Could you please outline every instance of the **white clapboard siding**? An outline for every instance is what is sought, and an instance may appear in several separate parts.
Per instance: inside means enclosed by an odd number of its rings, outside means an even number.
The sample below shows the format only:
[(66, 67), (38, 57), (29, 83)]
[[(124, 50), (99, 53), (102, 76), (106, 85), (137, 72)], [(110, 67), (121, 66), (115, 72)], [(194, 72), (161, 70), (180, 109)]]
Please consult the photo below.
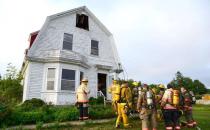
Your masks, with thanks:
[(41, 63), (37, 63), (31, 62), (30, 64), (30, 68), (29, 83), (28, 85), (29, 89), (28, 94), (28, 98), (26, 99), (37, 98), (41, 98), (41, 91), (43, 83), (43, 77), (44, 69), (44, 65)]

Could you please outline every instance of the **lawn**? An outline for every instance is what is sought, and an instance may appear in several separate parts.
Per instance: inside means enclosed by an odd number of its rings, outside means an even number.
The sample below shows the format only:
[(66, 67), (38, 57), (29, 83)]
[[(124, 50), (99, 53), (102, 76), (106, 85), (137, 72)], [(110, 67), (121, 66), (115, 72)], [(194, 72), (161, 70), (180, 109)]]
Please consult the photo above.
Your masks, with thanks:
[[(194, 117), (197, 122), (198, 122), (198, 126), (202, 129), (200, 130), (210, 130), (210, 108), (209, 104), (208, 106), (201, 105), (197, 105), (193, 107), (194, 111)], [(61, 130), (65, 129), (68, 130), (113, 130), (114, 128), (115, 121), (114, 119), (109, 122), (101, 124), (94, 124), (90, 122), (92, 121), (88, 121), (84, 124), (86, 125), (78, 126), (59, 126), (59, 129)], [(140, 130), (141, 128), (141, 124), (140, 119), (136, 118), (131, 118), (130, 120), (130, 124), (134, 127), (130, 128), (128, 129), (130, 130)], [(158, 130), (164, 130), (164, 124), (163, 122), (159, 122), (158, 125)], [(182, 130), (190, 130), (187, 128), (182, 128)], [(120, 128), (119, 130), (124, 130), (124, 128)], [(50, 127), (52, 128), (50, 129), (58, 129), (56, 128)], [(190, 129), (192, 130), (196, 130), (195, 127), (194, 129)]]

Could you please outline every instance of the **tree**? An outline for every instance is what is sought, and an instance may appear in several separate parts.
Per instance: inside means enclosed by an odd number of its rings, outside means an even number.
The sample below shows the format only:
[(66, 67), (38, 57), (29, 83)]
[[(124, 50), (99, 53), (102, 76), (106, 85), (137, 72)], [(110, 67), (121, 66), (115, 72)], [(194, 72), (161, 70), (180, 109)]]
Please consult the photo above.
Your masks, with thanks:
[(207, 92), (207, 90), (204, 84), (202, 83), (198, 80), (194, 80), (194, 81), (189, 77), (187, 77), (183, 76), (181, 72), (180, 71), (176, 71), (178, 72), (175, 75), (175, 77), (170, 83), (177, 88), (179, 88), (183, 86), (189, 90), (191, 90), (196, 94), (203, 94)]
[(9, 64), (8, 64), (6, 72), (7, 72), (4, 76), (0, 81), (0, 102), (3, 102), (11, 105), (11, 104), (13, 105), (18, 103), (22, 101), (23, 87), (21, 84), (22, 76), (18, 72), (15, 66), (14, 67), (11, 63)]
[(18, 78), (19, 74), (17, 71), (16, 67), (14, 66), (10, 63), (9, 62), (6, 70), (5, 78), (8, 79), (14, 79)]
[(194, 80), (193, 85), (193, 91), (198, 94), (200, 95), (203, 94), (207, 93), (207, 89), (203, 83), (202, 83), (198, 80)]

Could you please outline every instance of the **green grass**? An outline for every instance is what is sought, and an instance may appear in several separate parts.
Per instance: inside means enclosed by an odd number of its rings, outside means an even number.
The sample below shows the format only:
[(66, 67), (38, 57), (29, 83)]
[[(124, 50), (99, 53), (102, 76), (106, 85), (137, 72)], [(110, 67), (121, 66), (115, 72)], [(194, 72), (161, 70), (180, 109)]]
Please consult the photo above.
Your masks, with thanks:
[[(197, 105), (193, 107), (194, 111), (193, 112), (195, 120), (198, 122), (198, 126), (202, 129), (200, 130), (210, 130), (210, 105), (206, 106), (202, 105)], [(52, 128), (45, 128), (47, 129), (51, 129), (68, 130), (113, 130), (115, 125), (115, 120), (112, 120), (106, 123), (96, 123), (94, 124), (90, 122), (85, 123), (85, 125), (79, 126), (69, 126), (67, 125), (59, 126), (59, 128), (55, 128), (51, 127)], [(130, 118), (130, 123), (132, 126), (133, 127), (128, 129), (130, 130), (140, 130), (141, 128), (141, 122), (139, 118), (132, 118), (131, 120)], [(164, 130), (164, 124), (163, 122), (159, 122), (158, 125), (158, 130)], [(188, 128), (182, 128), (182, 130), (188, 130), (190, 129)], [(123, 127), (118, 130), (124, 130), (124, 128)], [(196, 130), (195, 128), (193, 129), (192, 128), (189, 130)]]

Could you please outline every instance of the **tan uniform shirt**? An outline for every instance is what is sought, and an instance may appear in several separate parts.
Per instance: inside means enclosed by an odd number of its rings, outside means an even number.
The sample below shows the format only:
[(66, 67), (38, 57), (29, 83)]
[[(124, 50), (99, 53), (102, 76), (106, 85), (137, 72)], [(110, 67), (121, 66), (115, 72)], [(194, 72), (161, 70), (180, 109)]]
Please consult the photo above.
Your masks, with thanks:
[(77, 102), (82, 103), (87, 103), (89, 100), (88, 95), (90, 92), (86, 85), (82, 84), (78, 87), (76, 94), (77, 98)]

